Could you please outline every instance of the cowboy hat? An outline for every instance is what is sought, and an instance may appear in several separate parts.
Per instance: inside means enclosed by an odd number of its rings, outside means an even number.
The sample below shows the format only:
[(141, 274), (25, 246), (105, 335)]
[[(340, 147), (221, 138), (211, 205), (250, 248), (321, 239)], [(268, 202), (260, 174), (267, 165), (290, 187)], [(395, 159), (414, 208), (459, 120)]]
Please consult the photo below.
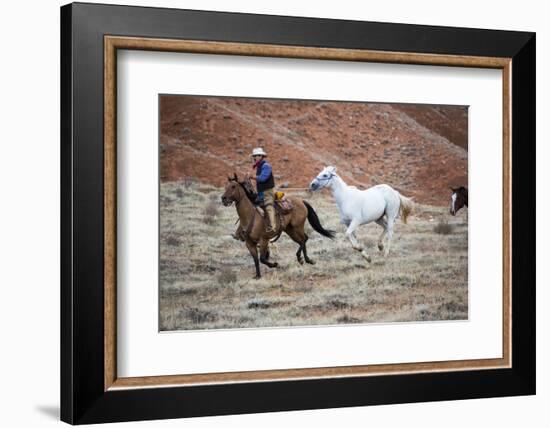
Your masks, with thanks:
[(254, 148), (251, 155), (252, 157), (255, 156), (259, 155), (260, 156), (267, 156), (267, 153), (260, 147), (256, 147), (258, 148)]

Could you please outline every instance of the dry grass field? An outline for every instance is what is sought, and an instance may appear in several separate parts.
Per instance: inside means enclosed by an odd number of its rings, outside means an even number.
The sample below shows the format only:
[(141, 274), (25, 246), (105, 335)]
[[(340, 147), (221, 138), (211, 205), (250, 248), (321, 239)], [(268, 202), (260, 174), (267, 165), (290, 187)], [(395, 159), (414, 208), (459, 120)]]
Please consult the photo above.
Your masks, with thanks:
[(369, 265), (351, 246), (344, 235), (344, 226), (340, 225), (337, 208), (329, 193), (301, 193), (315, 208), (324, 227), (338, 231), (336, 238), (332, 241), (314, 232), (307, 222), (308, 253), (317, 265), (299, 265), (295, 256), (297, 245), (284, 234), (271, 250), (271, 260), (279, 262), (279, 267), (272, 270), (261, 264), (263, 278), (254, 280), (254, 264), (243, 242), (236, 241), (230, 235), (236, 228), (237, 213), (234, 207), (223, 207), (220, 202), (221, 189), (189, 180), (161, 183), (160, 200), (160, 330), (221, 329), (287, 326), (447, 320), (463, 320), (468, 318), (468, 230), (466, 209), (453, 218), (448, 213), (448, 207), (417, 206), (407, 225), (397, 221), (390, 255), (386, 258), (376, 249), (376, 240), (382, 229), (374, 223), (358, 228), (358, 241), (366, 244), (373, 261)]

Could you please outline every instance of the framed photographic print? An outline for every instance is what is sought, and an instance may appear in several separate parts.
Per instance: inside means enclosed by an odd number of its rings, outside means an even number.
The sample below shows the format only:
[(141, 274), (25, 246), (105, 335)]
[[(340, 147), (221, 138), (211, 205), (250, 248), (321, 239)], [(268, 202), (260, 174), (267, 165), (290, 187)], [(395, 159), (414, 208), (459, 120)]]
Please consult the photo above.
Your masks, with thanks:
[(62, 157), (61, 409), (63, 421), (75, 424), (535, 394), (535, 35), (531, 33), (88, 4), (76, 4), (61, 7)]

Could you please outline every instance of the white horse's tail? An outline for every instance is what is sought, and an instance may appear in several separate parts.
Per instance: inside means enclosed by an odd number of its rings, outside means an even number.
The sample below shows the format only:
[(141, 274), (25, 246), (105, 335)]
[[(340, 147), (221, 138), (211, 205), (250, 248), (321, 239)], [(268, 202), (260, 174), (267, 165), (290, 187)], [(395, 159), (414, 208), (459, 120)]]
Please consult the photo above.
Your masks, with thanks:
[(407, 219), (409, 215), (410, 215), (412, 211), (414, 206), (414, 202), (412, 198), (408, 198), (402, 195), (398, 192), (397, 191), (400, 201), (400, 203), (399, 212), (401, 216), (403, 223), (407, 224)]

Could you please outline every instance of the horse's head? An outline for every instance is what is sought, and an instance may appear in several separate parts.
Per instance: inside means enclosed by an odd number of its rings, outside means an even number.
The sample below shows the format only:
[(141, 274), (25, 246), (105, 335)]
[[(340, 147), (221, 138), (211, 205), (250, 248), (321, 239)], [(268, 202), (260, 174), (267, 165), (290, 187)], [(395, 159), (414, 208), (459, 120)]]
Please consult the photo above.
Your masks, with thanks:
[(452, 192), (451, 198), (450, 213), (451, 215), (455, 216), (458, 211), (463, 207), (468, 205), (468, 190), (463, 186), (456, 188), (451, 188)]
[(309, 186), (310, 190), (314, 191), (328, 186), (336, 175), (336, 167), (332, 166), (327, 166), (319, 173), (315, 179), (313, 179)]
[(243, 191), (242, 187), (238, 181), (236, 174), (235, 173), (234, 177), (228, 177), (228, 182), (226, 185), (223, 195), (221, 196), (221, 200), (224, 206), (230, 206), (234, 202), (238, 202), (242, 199), (243, 195)]
[(233, 177), (228, 177), (228, 182), (226, 185), (225, 190), (221, 198), (222, 202), (225, 206), (230, 206), (234, 202), (239, 202), (245, 194), (252, 202), (256, 199), (257, 195), (251, 182), (247, 179), (241, 182), (235, 173)]

